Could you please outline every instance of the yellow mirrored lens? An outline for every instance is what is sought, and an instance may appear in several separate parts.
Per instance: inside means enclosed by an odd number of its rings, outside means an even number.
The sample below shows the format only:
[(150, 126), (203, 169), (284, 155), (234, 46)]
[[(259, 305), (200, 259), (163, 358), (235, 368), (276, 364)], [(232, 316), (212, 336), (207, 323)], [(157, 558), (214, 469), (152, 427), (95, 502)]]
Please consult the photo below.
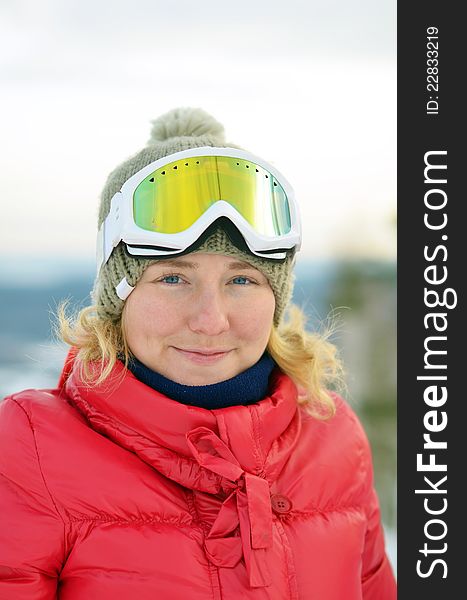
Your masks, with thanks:
[(282, 186), (270, 173), (258, 165), (246, 160), (221, 156), (206, 156), (182, 159), (169, 164), (155, 171), (144, 179), (135, 190), (133, 198), (133, 210), (136, 224), (143, 229), (166, 234), (183, 232), (192, 225), (217, 201), (224, 200), (237, 210), (242, 217), (260, 234), (268, 236), (282, 235), (289, 232), (291, 227), (288, 201)]

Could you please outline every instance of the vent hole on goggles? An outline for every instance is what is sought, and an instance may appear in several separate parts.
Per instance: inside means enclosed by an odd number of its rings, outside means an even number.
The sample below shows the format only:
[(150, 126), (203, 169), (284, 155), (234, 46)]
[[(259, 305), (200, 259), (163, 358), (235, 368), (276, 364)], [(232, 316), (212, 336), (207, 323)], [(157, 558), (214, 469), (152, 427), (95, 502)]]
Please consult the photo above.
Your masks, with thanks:
[(154, 182), (155, 180), (153, 176), (151, 179), (149, 179), (150, 182)]
[(176, 164), (173, 168), (175, 171), (177, 169), (177, 165)]
[(166, 175), (164, 174), (167, 172), (163, 171), (161, 173), (162, 175)]

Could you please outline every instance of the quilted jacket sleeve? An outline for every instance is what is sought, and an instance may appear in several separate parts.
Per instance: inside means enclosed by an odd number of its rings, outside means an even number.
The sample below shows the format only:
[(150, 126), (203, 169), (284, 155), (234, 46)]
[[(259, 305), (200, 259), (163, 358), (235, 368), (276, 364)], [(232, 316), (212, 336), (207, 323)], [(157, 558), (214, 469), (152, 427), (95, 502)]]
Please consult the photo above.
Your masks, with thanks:
[(353, 414), (357, 427), (360, 431), (360, 438), (363, 444), (363, 471), (365, 475), (363, 498), (367, 516), (367, 528), (362, 560), (362, 600), (396, 600), (397, 596), (396, 584), (393, 572), (385, 551), (385, 542), (381, 519), (379, 501), (374, 486), (374, 478), (371, 448), (366, 434), (360, 421), (357, 416)]
[(379, 501), (372, 486), (369, 494), (368, 509), (368, 526), (365, 541), (365, 545), (363, 557), (362, 584), (362, 594), (364, 600), (395, 600), (397, 596), (395, 579), (389, 562), (385, 552), (385, 547), (384, 536), (380, 516)]
[(42, 473), (35, 433), (29, 416), (21, 405), (10, 398), (0, 402), (0, 600), (50, 600), (57, 597), (57, 583), (64, 552), (64, 524), (55, 506)]

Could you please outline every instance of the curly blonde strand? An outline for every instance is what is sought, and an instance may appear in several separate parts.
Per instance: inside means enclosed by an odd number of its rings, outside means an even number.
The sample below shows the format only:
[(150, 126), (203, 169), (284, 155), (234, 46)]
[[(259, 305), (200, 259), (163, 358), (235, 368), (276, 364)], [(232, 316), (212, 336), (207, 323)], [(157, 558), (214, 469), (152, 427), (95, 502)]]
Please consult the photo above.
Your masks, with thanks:
[[(83, 383), (91, 386), (101, 384), (111, 373), (119, 357), (123, 357), (126, 368), (131, 355), (121, 326), (121, 319), (114, 321), (108, 318), (100, 317), (99, 308), (93, 305), (86, 307), (73, 317), (66, 315), (69, 304), (66, 300), (60, 304), (57, 311), (57, 319), (56, 332), (58, 337), (69, 345), (78, 349), (77, 356), (80, 362), (81, 371), (80, 375)], [(96, 379), (96, 365), (98, 365), (97, 375)], [(94, 366), (91, 372), (91, 362)]]
[(304, 312), (297, 306), (291, 305), (287, 313), (287, 317), (279, 327), (272, 329), (267, 349), (282, 371), (291, 377), (299, 389), (299, 403), (305, 406), (311, 415), (322, 420), (332, 417), (335, 412), (335, 406), (329, 388), (340, 390), (345, 387), (343, 369), (336, 346), (328, 341), (336, 329), (336, 324), (331, 321), (323, 333), (311, 333), (305, 330), (306, 318)]

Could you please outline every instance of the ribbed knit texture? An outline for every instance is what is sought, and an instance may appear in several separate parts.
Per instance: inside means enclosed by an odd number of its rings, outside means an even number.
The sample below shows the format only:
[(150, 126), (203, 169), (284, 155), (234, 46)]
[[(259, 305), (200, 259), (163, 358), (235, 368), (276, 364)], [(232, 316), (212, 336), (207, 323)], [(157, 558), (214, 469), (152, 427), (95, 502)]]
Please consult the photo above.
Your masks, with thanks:
[[(190, 108), (177, 108), (163, 115), (154, 121), (148, 146), (114, 169), (109, 176), (101, 195), (98, 220), (99, 228), (110, 210), (111, 199), (121, 188), (126, 180), (153, 161), (183, 150), (206, 146), (240, 148), (234, 144), (226, 144), (223, 126), (203, 110)], [(263, 259), (241, 250), (233, 244), (224, 230), (219, 228), (206, 240), (194, 252), (218, 253), (238, 258), (250, 264), (262, 272), (267, 278), (274, 294), (276, 303), (275, 307), (274, 322), (277, 326), (291, 297), (293, 284), (292, 269), (294, 258), (293, 250), (284, 261)], [(128, 256), (122, 242), (112, 253), (108, 261), (101, 269), (95, 281), (92, 296), (102, 316), (116, 321), (120, 318), (124, 303), (116, 294), (116, 287), (125, 276), (129, 285), (135, 286), (145, 269), (156, 260)]]
[(179, 384), (150, 369), (134, 357), (129, 364), (129, 369), (140, 381), (159, 392), (172, 399), (185, 404), (212, 410), (230, 406), (251, 404), (261, 400), (268, 394), (269, 378), (276, 364), (266, 352), (256, 364), (234, 377), (216, 384), (197, 386), (190, 386)]

